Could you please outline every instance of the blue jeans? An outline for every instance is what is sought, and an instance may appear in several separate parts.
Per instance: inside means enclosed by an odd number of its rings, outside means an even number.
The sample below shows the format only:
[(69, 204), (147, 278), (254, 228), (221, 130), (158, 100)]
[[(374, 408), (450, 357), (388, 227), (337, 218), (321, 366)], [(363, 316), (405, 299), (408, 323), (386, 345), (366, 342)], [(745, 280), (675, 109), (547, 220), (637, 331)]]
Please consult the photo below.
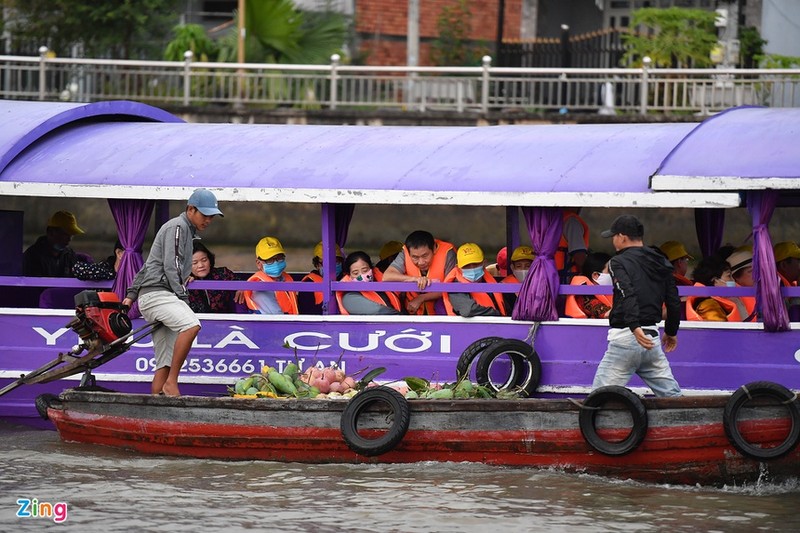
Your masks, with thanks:
[(660, 339), (655, 337), (656, 346), (650, 349), (643, 348), (636, 340), (632, 332), (627, 329), (627, 335), (619, 330), (611, 330), (609, 336), (614, 338), (609, 340), (607, 350), (599, 365), (594, 378), (592, 388), (595, 389), (603, 386), (614, 385), (625, 386), (635, 372), (647, 384), (656, 396), (681, 396), (681, 390), (671, 371), (669, 364), (661, 346)]

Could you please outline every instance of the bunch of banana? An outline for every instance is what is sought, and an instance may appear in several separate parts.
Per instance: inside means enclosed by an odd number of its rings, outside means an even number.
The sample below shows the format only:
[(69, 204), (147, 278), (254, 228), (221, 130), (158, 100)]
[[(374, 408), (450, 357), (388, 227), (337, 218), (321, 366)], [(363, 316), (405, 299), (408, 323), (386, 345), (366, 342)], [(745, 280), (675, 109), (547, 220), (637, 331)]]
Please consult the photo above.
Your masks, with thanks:
[(228, 387), (228, 391), (233, 397), (240, 398), (314, 398), (319, 394), (319, 390), (305, 383), (299, 379), (299, 371), (297, 365), (291, 363), (286, 365), (282, 373), (273, 368), (268, 366), (263, 367), (261, 373), (238, 379), (233, 387)]

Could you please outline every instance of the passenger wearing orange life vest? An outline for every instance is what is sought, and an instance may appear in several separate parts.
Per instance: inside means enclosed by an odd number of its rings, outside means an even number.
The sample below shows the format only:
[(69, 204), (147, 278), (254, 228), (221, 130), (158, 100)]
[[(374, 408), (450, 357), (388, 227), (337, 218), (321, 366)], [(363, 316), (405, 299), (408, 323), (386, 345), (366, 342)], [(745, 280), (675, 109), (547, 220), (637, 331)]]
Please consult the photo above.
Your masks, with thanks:
[[(268, 236), (261, 239), (256, 246), (256, 263), (258, 271), (250, 277), (247, 281), (260, 281), (264, 282), (285, 281), (289, 282), (293, 281), (292, 277), (285, 272), (286, 262), (286, 255), (281, 243), (277, 238)], [(298, 302), (296, 292), (290, 291), (249, 290), (243, 292), (243, 297), (248, 308), (255, 312), (263, 314), (298, 314)]]
[(587, 255), (589, 247), (589, 227), (579, 215), (580, 208), (564, 208), (562, 234), (559, 244), (554, 256), (556, 268), (563, 283), (569, 283), (571, 277), (581, 272), (582, 267)]
[[(529, 246), (517, 246), (512, 253), (509, 265), (510, 273), (500, 281), (504, 283), (521, 283), (525, 280), (535, 256), (533, 249)], [(508, 315), (510, 315), (516, 302), (517, 294), (513, 293), (503, 293), (505, 307)]]
[(659, 246), (660, 249), (674, 267), (674, 271), (673, 275), (676, 281), (676, 285), (681, 286), (692, 286), (693, 282), (686, 276), (688, 269), (689, 261), (693, 258), (687, 251), (683, 244), (677, 241), (666, 241)]
[(797, 286), (800, 275), (800, 247), (794, 242), (787, 241), (778, 243), (773, 248), (778, 275), (781, 286), (790, 287)]
[[(502, 293), (471, 292), (473, 293), (444, 293), (443, 299), (448, 315), (467, 317), (478, 316), (507, 316)], [(457, 251), (457, 268), (450, 273), (444, 281), (449, 282), (454, 282), (472, 285), (497, 283), (493, 276), (486, 272), (484, 266), (484, 256), (480, 247), (474, 243), (464, 243)]]
[[(443, 282), (445, 278), (456, 266), (456, 255), (452, 244), (436, 239), (428, 232), (417, 230), (408, 235), (402, 252), (398, 254), (394, 261), (384, 272), (384, 281), (413, 281), (420, 290), (424, 290), (433, 282)], [(436, 292), (408, 292), (404, 294), (406, 311), (410, 314), (423, 315), (444, 314), (444, 309), (437, 309), (437, 305), (442, 303), (442, 293)]]
[[(300, 292), (298, 295), (298, 304), (303, 314), (322, 314), (323, 292)], [(312, 260), (312, 265), (314, 269), (304, 276), (300, 281), (307, 282), (319, 282), (323, 281), (322, 271), (323, 263), (323, 247), (321, 241), (314, 248)], [(344, 257), (340, 247), (336, 244), (336, 280), (340, 280), (343, 274), (343, 265)]]
[[(752, 248), (749, 246), (744, 246), (736, 249), (727, 259), (731, 267), (731, 274), (737, 286), (742, 287), (753, 287), (754, 283), (752, 275), (753, 271), (752, 262)], [(745, 296), (730, 298), (737, 306), (744, 321), (757, 321), (756, 302), (755, 297)]]
[[(797, 286), (800, 279), (800, 248), (795, 242), (787, 241), (778, 243), (773, 248), (780, 285), (783, 287), (792, 287)], [(794, 297), (785, 299), (786, 304), (790, 311), (800, 305), (800, 298)]]
[[(608, 318), (612, 305), (613, 298), (611, 294), (588, 295), (577, 295), (571, 294), (566, 298), (565, 312), (567, 316), (574, 318)], [(608, 263), (611, 258), (608, 254), (600, 252), (593, 252), (588, 255), (583, 267), (582, 275), (573, 277), (570, 285), (611, 285), (612, 281), (608, 269)]]
[(344, 262), (345, 274), (341, 281), (346, 282), (353, 282), (355, 291), (349, 292), (336, 291), (336, 297), (340, 312), (344, 315), (395, 315), (400, 313), (401, 306), (400, 301), (396, 294), (392, 292), (382, 292), (366, 290), (370, 286), (365, 284), (374, 281), (381, 281), (382, 276), (379, 270), (374, 268), (370, 256), (361, 250), (349, 254)]
[[(716, 296), (711, 297), (705, 296), (690, 296), (686, 302), (686, 316), (689, 321), (724, 321), (735, 322), (742, 321), (742, 316), (736, 303), (728, 298)], [(693, 275), (695, 286), (715, 286), (719, 287), (736, 286), (731, 274), (730, 266), (723, 258), (713, 255), (702, 259), (694, 270)]]

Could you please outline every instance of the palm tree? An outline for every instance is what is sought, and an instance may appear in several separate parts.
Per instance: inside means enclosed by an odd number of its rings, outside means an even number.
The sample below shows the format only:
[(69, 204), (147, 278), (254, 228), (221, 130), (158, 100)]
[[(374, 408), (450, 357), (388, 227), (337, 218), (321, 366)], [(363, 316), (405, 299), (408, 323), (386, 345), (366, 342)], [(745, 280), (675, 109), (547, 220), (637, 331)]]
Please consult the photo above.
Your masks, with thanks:
[[(331, 54), (340, 52), (346, 36), (347, 26), (346, 16), (333, 12), (317, 13), (305, 13), (298, 10), (292, 0), (261, 0), (246, 2), (245, 26), (246, 30), (245, 51), (245, 61), (260, 63), (323, 64), (329, 62)], [(235, 61), (238, 42), (237, 31), (235, 25), (227, 35), (220, 39), (219, 61), (228, 62)]]

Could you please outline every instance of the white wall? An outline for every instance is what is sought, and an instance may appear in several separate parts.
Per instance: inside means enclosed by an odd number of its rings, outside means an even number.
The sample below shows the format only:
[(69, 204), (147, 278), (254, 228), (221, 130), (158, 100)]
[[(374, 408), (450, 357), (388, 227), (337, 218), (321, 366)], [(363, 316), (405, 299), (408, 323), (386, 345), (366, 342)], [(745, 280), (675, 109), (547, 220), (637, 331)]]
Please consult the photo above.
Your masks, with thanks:
[(770, 53), (791, 56), (800, 56), (800, 0), (763, 0), (762, 24), (761, 33), (762, 37), (768, 41), (764, 51)]

